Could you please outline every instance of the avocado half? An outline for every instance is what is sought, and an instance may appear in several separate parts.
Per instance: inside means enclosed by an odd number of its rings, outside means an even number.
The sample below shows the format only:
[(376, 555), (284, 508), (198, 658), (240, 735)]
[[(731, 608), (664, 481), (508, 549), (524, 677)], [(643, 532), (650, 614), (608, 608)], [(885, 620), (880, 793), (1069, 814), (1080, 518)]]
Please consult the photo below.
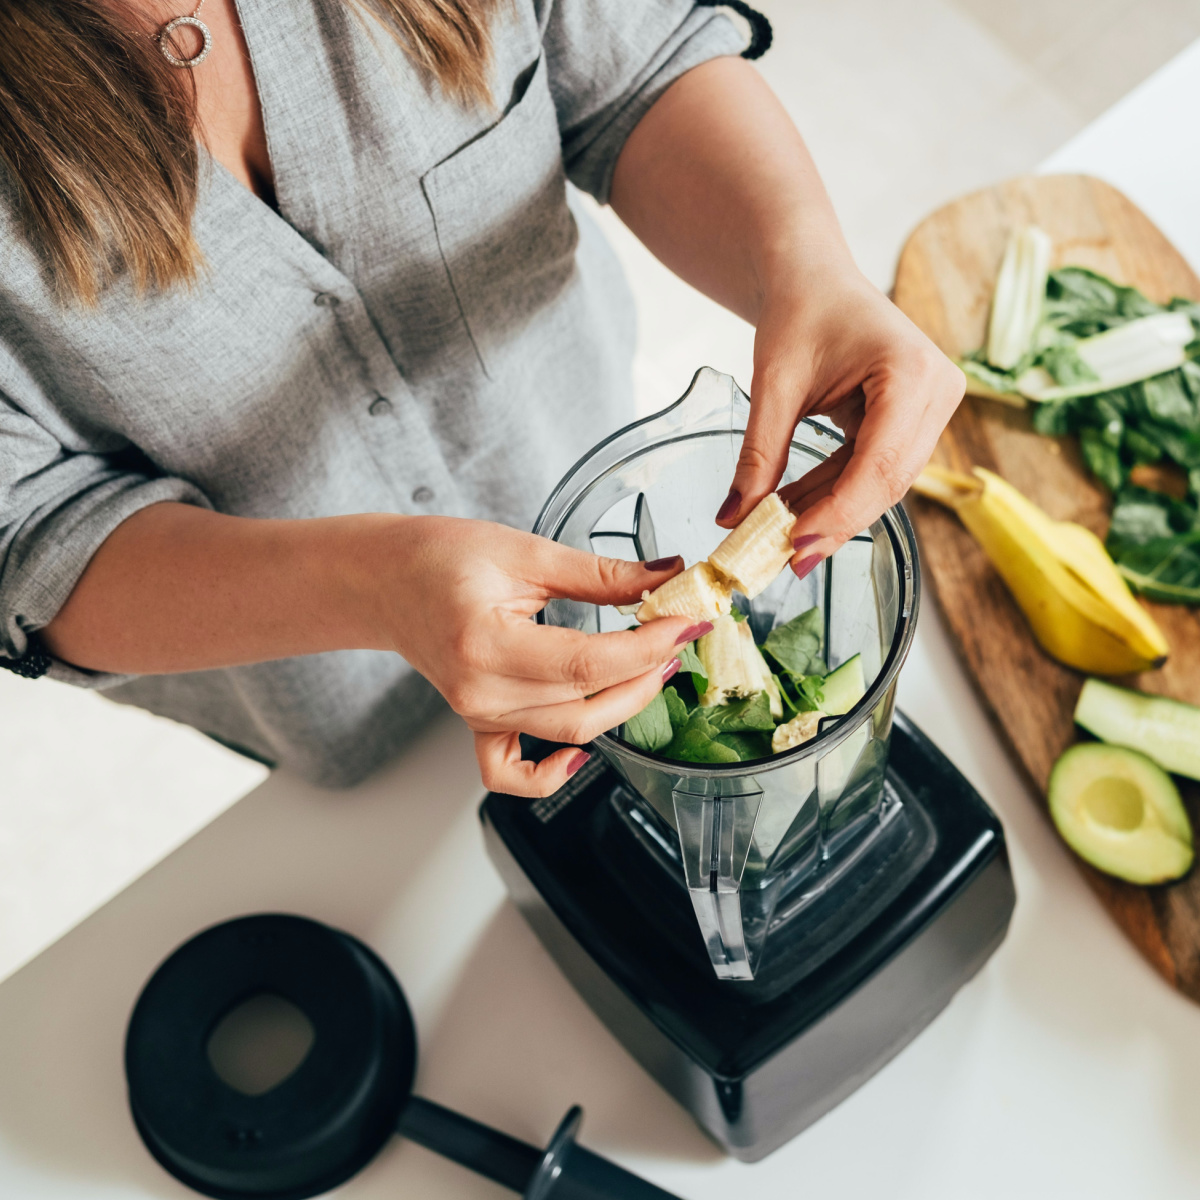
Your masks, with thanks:
[(1146, 756), (1129, 748), (1098, 743), (1082, 743), (1069, 748), (1057, 761), (1050, 775), (1048, 797), (1051, 816), (1062, 837), (1075, 852), (1099, 870), (1137, 884), (1161, 883), (1180, 878), (1190, 869), (1194, 858), (1192, 829), (1177, 788), (1165, 771)]

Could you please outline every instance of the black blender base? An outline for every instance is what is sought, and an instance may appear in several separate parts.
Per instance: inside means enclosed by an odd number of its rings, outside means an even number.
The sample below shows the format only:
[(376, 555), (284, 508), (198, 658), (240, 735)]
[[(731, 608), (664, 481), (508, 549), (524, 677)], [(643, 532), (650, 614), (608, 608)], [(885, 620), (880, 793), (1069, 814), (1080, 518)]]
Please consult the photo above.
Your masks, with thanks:
[(912, 723), (897, 713), (893, 730), (886, 786), (903, 822), (891, 861), (848, 874), (807, 910), (772, 932), (753, 982), (719, 981), (712, 972), (684, 885), (660, 867), (623, 824), (609, 798), (624, 784), (596, 758), (553, 797), (532, 801), (489, 793), (480, 809), (488, 851), (518, 908), (573, 985), (629, 1052), (731, 1155), (756, 1162), (792, 1138), (864, 1083), (922, 1030), (991, 956), (1007, 932), (1015, 898), (1002, 829), (994, 814), (957, 770)]

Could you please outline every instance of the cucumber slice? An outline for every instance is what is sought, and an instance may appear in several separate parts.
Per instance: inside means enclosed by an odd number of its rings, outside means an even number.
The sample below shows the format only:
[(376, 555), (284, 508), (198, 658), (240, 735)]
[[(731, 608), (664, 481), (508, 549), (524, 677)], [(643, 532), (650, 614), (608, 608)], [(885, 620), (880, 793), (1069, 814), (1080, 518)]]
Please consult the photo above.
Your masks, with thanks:
[(1191, 826), (1176, 787), (1165, 771), (1145, 755), (1128, 748), (1097, 743), (1082, 743), (1069, 748), (1057, 761), (1050, 775), (1048, 794), (1051, 816), (1062, 837), (1077, 854), (1102, 871), (1137, 884), (1160, 883), (1179, 878), (1191, 868), (1194, 854)]
[(822, 698), (821, 709), (829, 715), (843, 715), (849, 712), (865, 694), (866, 689), (860, 653), (856, 654), (825, 677), (821, 685)]
[(1138, 749), (1169, 771), (1200, 780), (1200, 708), (1185, 703), (1122, 688), (1096, 679), (1088, 679), (1084, 684), (1074, 715), (1075, 722), (1105, 742)]

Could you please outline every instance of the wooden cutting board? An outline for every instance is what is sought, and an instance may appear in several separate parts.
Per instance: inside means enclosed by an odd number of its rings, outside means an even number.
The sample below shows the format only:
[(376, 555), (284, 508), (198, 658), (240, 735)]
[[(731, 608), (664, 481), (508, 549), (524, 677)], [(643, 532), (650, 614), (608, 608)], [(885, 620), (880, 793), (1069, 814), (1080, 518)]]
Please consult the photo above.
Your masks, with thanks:
[[(1036, 223), (1054, 239), (1053, 265), (1088, 266), (1163, 303), (1176, 294), (1200, 300), (1200, 279), (1143, 213), (1111, 186), (1085, 175), (1023, 177), (963, 198), (935, 212), (913, 232), (900, 255), (893, 299), (947, 354), (958, 357), (983, 345), (992, 292), (1009, 232), (1017, 224)], [(917, 529), (923, 568), (979, 692), (1040, 795), (1044, 797), (1051, 764), (1078, 737), (1071, 717), (1084, 676), (1049, 659), (1036, 644), (1023, 617), (985, 556), (950, 511), (912, 494), (907, 503)], [(1075, 438), (1049, 439), (1032, 432), (1027, 411), (968, 396), (941, 438), (933, 461), (961, 471), (978, 464), (1000, 474), (1057, 519), (1076, 521), (1105, 536), (1111, 498), (1085, 473)], [(1090, 885), (1127, 935), (1168, 982), (1200, 1003), (1200, 866), (1178, 883), (1154, 887), (1133, 886), (1100, 873), (1076, 858)], [(1200, 704), (1200, 610), (1153, 604), (1148, 606), (1172, 646), (1166, 668), (1119, 681), (1133, 687)], [(1179, 781), (1194, 826), (1200, 834), (1200, 784)]]

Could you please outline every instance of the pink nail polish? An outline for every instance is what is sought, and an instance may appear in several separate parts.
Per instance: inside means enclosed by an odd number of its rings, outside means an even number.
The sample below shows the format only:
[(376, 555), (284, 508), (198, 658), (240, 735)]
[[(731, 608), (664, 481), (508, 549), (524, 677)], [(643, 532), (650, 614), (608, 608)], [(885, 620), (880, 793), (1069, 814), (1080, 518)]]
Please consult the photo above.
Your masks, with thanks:
[(820, 540), (823, 535), (815, 533), (800, 536), (793, 540), (793, 546), (795, 550), (800, 550)]
[(591, 756), (589, 753), (581, 751), (572, 758), (567, 768), (567, 775), (568, 777), (574, 774), (584, 766), (589, 760)]
[(792, 563), (792, 569), (798, 579), (802, 579), (808, 575), (822, 560), (822, 556), (818, 555), (811, 555), (804, 558), (798, 563)]
[(736, 489), (731, 489), (727, 497), (719, 509), (716, 516), (716, 520), (719, 521), (729, 518), (737, 511), (741, 503), (742, 498), (740, 492)]
[(675, 658), (663, 668), (662, 675), (662, 680), (664, 684), (677, 673), (681, 666), (681, 662), (679, 658)]
[(700, 637), (704, 636), (712, 631), (714, 627), (711, 622), (703, 622), (691, 626), (684, 630), (676, 639), (675, 644), (677, 646), (693, 641)]
[(646, 570), (653, 571), (660, 571), (665, 570), (673, 566), (677, 563), (682, 563), (682, 557), (678, 555), (646, 561), (643, 565)]

